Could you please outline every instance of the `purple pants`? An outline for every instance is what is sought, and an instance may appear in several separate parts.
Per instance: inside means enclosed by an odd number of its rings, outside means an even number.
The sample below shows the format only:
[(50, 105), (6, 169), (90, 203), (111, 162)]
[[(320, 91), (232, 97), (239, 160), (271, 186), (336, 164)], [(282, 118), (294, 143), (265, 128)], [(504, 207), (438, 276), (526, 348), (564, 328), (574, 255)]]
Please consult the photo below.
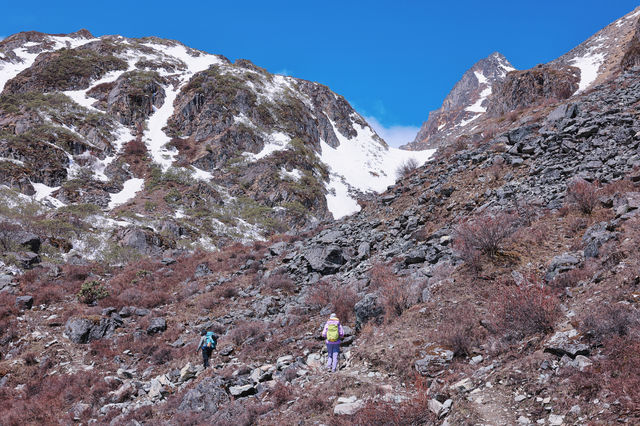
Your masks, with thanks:
[(338, 358), (340, 350), (340, 342), (327, 342), (326, 344), (328, 353), (327, 362), (327, 368), (335, 372), (337, 368), (338, 362)]

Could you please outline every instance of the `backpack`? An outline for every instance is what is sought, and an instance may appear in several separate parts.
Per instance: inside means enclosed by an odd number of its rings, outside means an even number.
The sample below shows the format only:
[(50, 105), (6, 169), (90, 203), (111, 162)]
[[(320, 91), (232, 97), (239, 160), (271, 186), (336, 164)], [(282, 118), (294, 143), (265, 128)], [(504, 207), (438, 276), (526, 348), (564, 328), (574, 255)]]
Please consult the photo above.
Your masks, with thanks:
[(327, 331), (327, 340), (330, 342), (337, 342), (339, 339), (339, 328), (338, 324), (329, 324)]
[(214, 334), (212, 333), (207, 333), (205, 341), (204, 347), (212, 349), (215, 349), (217, 344), (217, 340)]

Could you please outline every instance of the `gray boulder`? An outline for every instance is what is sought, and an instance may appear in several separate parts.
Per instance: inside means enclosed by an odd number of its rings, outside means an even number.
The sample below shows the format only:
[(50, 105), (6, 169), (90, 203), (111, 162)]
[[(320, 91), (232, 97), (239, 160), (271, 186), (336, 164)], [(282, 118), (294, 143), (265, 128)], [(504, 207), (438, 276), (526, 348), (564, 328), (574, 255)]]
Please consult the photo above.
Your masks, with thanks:
[(426, 355), (421, 359), (415, 362), (414, 366), (417, 372), (426, 376), (432, 377), (444, 368), (445, 368), (448, 363), (452, 361), (454, 354), (451, 350), (445, 349), (438, 346), (432, 345), (427, 348)]
[(148, 327), (147, 328), (147, 334), (153, 335), (158, 333), (163, 332), (167, 329), (166, 320), (163, 318), (158, 317), (156, 318), (152, 318)]
[(231, 386), (229, 389), (231, 395), (237, 398), (253, 395), (257, 392), (257, 390), (254, 384), (248, 384), (246, 385)]
[(617, 234), (608, 230), (607, 227), (608, 226), (607, 222), (599, 222), (588, 228), (582, 238), (583, 243), (585, 244), (584, 253), (585, 258), (595, 258), (599, 256), (599, 250), (602, 245), (611, 240), (616, 238)]
[(30, 251), (38, 254), (41, 244), (40, 237), (35, 234), (28, 232), (23, 231), (16, 234), (15, 240), (20, 246), (24, 247)]
[(202, 263), (197, 265), (194, 275), (195, 278), (198, 278), (206, 276), (212, 274), (212, 272), (207, 263)]
[(33, 304), (33, 296), (25, 295), (27, 296), (21, 296), (17, 297), (15, 303), (17, 307), (21, 310), (28, 310), (32, 308)]
[(335, 274), (343, 264), (347, 263), (342, 249), (335, 245), (329, 245), (327, 246), (315, 246), (310, 248), (303, 252), (303, 255), (309, 264), (311, 270), (319, 273), (323, 275)]
[(383, 307), (378, 300), (378, 295), (373, 293), (369, 293), (354, 306), (356, 321), (356, 330), (360, 330), (363, 325), (372, 320), (378, 322), (380, 321), (385, 312)]
[(121, 326), (122, 322), (112, 318), (103, 318), (98, 322), (88, 318), (70, 318), (65, 325), (65, 333), (72, 342), (76, 343), (83, 344), (106, 337), (111, 337), (115, 329)]
[(12, 257), (13, 257), (18, 264), (24, 269), (29, 269), (33, 268), (36, 264), (40, 263), (40, 256), (33, 252), (10, 252), (5, 254)]
[(576, 253), (565, 253), (555, 257), (552, 260), (545, 276), (546, 280), (550, 281), (554, 279), (556, 275), (578, 268), (581, 263), (580, 255)]
[(572, 328), (568, 330), (557, 332), (546, 342), (544, 352), (551, 353), (559, 357), (566, 355), (573, 359), (574, 359), (579, 355), (589, 355), (589, 346), (580, 342), (581, 335), (574, 329)]
[(192, 389), (187, 392), (183, 398), (178, 408), (177, 412), (205, 412), (211, 414), (217, 412), (220, 406), (230, 401), (230, 399), (223, 387), (223, 381), (217, 377), (210, 377), (202, 380)]

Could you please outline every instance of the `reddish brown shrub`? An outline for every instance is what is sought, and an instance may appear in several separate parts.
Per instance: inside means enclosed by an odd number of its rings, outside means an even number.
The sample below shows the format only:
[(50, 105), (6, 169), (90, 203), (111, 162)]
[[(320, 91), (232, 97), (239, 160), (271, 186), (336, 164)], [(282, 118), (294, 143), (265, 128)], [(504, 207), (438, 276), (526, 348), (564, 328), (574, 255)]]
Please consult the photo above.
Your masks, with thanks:
[(533, 283), (523, 287), (513, 286), (502, 286), (498, 288), (491, 308), (496, 319), (498, 330), (507, 334), (507, 337), (521, 339), (526, 336), (540, 332), (545, 333), (551, 331), (559, 314), (558, 301), (551, 289), (538, 283)]
[(9, 251), (13, 249), (14, 237), (16, 232), (20, 231), (20, 226), (14, 223), (5, 220), (0, 222), (0, 247), (1, 251)]
[(295, 394), (291, 386), (285, 384), (279, 381), (278, 381), (272, 389), (269, 394), (272, 401), (278, 406), (280, 406), (294, 398)]
[(147, 149), (145, 143), (139, 138), (130, 141), (125, 145), (124, 150), (125, 155), (129, 155), (133, 156), (142, 157), (146, 155)]
[(370, 287), (379, 291), (381, 297), (381, 301), (385, 311), (385, 318), (388, 323), (403, 313), (410, 305), (411, 293), (409, 284), (406, 280), (396, 276), (390, 266), (385, 264), (375, 264), (370, 271), (371, 282)]
[(357, 301), (357, 294), (352, 288), (344, 284), (334, 281), (320, 281), (310, 290), (305, 299), (305, 303), (313, 310), (318, 311), (328, 306), (340, 319), (344, 323), (351, 321), (354, 315), (354, 307)]
[(479, 344), (482, 338), (482, 334), (478, 329), (479, 320), (473, 306), (467, 305), (468, 306), (459, 307), (453, 311), (448, 315), (446, 320), (442, 322), (438, 329), (440, 337), (442, 335), (442, 344), (454, 352), (454, 357), (462, 357), (469, 356), (473, 348)]
[(590, 339), (598, 343), (618, 337), (622, 338), (629, 335), (631, 330), (639, 326), (640, 324), (637, 312), (627, 306), (616, 304), (612, 306), (610, 305), (596, 309), (588, 310), (579, 323), (578, 327), (581, 332)]
[(267, 335), (267, 324), (259, 321), (244, 321), (237, 324), (230, 333), (230, 339), (238, 347), (245, 343), (258, 343), (264, 341)]
[[(349, 424), (356, 426), (381, 425), (414, 425), (435, 424), (436, 420), (436, 416), (429, 408), (429, 403), (430, 399), (428, 392), (428, 388), (425, 381), (421, 379), (416, 379), (413, 391), (414, 397), (407, 401), (397, 404), (381, 401), (370, 401), (360, 410), (353, 416)], [(333, 425), (344, 424), (334, 420)]]
[(503, 213), (485, 214), (471, 218), (460, 223), (455, 230), (454, 248), (462, 259), (472, 264), (476, 263), (479, 253), (493, 257), (501, 250), (504, 240), (516, 231), (518, 225), (517, 216), (513, 214)]
[(574, 206), (583, 213), (590, 214), (597, 205), (598, 201), (598, 182), (591, 183), (583, 179), (574, 179), (568, 186), (565, 199), (567, 203)]
[(296, 288), (295, 283), (284, 273), (278, 273), (272, 274), (266, 279), (266, 286), (271, 289), (276, 290), (280, 290), (288, 294), (293, 294)]

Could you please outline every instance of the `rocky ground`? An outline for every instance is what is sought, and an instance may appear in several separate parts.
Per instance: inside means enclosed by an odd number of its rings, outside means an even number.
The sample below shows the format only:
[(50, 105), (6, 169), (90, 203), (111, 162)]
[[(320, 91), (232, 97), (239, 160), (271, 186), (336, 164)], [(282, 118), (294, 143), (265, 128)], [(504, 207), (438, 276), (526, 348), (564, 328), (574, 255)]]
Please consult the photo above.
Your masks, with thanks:
[[(640, 223), (637, 102), (640, 98), (639, 69), (635, 69), (567, 103), (527, 110), (517, 121), (520, 125), (481, 144), (467, 146), (456, 152), (441, 150), (435, 160), (416, 170), (375, 200), (363, 203), (363, 211), (339, 221), (327, 222), (305, 234), (276, 236), (266, 242), (231, 245), (218, 252), (161, 253), (113, 265), (100, 262), (36, 263), (42, 241), (38, 234), (10, 228), (2, 235), (26, 273), (2, 276), (0, 392), (6, 424), (73, 422), (124, 424), (167, 423), (276, 424), (586, 424), (637, 423), (639, 415), (636, 373), (640, 343), (637, 307), (640, 260), (636, 247)], [(347, 329), (339, 373), (327, 374), (320, 328), (331, 311), (338, 313)], [(210, 370), (201, 370), (195, 346), (202, 328), (214, 330), (222, 336)]]

